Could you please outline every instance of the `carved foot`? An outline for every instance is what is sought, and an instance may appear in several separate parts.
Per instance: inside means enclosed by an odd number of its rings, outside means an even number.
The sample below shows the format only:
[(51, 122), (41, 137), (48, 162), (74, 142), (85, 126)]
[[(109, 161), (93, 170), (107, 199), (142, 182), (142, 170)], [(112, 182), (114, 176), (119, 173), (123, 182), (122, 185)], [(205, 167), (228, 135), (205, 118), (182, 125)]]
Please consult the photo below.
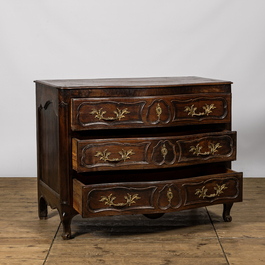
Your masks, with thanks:
[(63, 212), (61, 218), (62, 223), (63, 227), (62, 239), (63, 238), (65, 240), (71, 239), (72, 238), (71, 231), (71, 224), (72, 218), (77, 214), (74, 214), (72, 215), (65, 212)]
[(44, 198), (42, 196), (39, 200), (38, 211), (39, 215), (39, 219), (44, 220), (42, 219), (47, 219), (47, 215), (48, 213), (47, 208), (47, 204)]
[(73, 238), (71, 236), (71, 231), (66, 231), (68, 232), (64, 231), (63, 230), (62, 237), (65, 241), (66, 240)]
[(226, 222), (230, 222), (232, 221), (232, 217), (230, 216), (230, 212), (233, 205), (233, 203), (226, 203), (228, 204), (223, 204), (223, 220)]

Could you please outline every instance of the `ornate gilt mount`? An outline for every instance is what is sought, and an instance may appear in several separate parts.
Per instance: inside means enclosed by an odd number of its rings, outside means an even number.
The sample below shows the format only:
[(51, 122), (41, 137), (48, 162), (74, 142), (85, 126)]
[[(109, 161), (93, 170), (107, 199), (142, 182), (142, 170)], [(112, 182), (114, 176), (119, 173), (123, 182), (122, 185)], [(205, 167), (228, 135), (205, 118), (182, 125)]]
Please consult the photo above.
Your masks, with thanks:
[(206, 189), (204, 185), (202, 188), (203, 189), (196, 189), (195, 195), (197, 195), (201, 198), (202, 196), (203, 200), (205, 198), (212, 198), (220, 196), (223, 192), (223, 190), (227, 189), (226, 185), (224, 184), (220, 186), (221, 185), (216, 184), (216, 188), (215, 186), (214, 189), (216, 192), (212, 194), (207, 195), (206, 192), (207, 194), (208, 189)]
[(162, 113), (162, 107), (161, 109), (159, 102), (156, 107), (156, 111), (158, 119), (159, 121), (160, 119), (160, 117)]
[(167, 148), (166, 147), (165, 142), (162, 146), (161, 151), (161, 153), (164, 159), (165, 159), (168, 152)]
[(128, 159), (130, 159), (130, 155), (131, 155), (135, 154), (132, 149), (131, 149), (127, 151), (126, 152), (123, 148), (121, 152), (120, 150), (119, 153), (121, 156), (120, 158), (114, 158), (110, 159), (109, 157), (111, 154), (111, 152), (107, 152), (107, 150), (106, 148), (103, 152), (99, 151), (96, 151), (96, 157), (100, 157), (100, 160), (103, 160), (105, 162), (117, 162), (124, 161), (124, 162)]
[(212, 110), (216, 108), (214, 105), (214, 104), (209, 105), (207, 104), (206, 103), (204, 107), (203, 105), (204, 112), (196, 113), (197, 107), (194, 106), (194, 103), (191, 107), (187, 106), (185, 107), (184, 112), (188, 112), (188, 115), (195, 116), (208, 116), (212, 111)]
[(215, 144), (211, 143), (210, 143), (208, 147), (211, 150), (207, 152), (201, 152), (202, 146), (201, 147), (198, 143), (196, 146), (191, 146), (189, 152), (193, 152), (193, 155), (198, 155), (196, 156), (203, 155), (213, 155), (217, 152), (219, 151), (216, 149), (223, 147), (220, 144), (220, 143)]
[(127, 202), (118, 203), (114, 203), (114, 201), (116, 198), (114, 195), (113, 198), (111, 193), (109, 196), (101, 196), (100, 202), (105, 202), (105, 206), (106, 205), (110, 207), (116, 206), (117, 207), (127, 206), (131, 206), (131, 204), (135, 204), (136, 203), (135, 200), (138, 200), (142, 198), (137, 195), (139, 194), (130, 195), (128, 192), (126, 197), (125, 195), (124, 198), (126, 201)]
[(125, 118), (125, 114), (126, 114), (130, 113), (127, 108), (126, 108), (122, 110), (121, 111), (118, 107), (117, 110), (113, 113), (117, 116), (115, 117), (104, 117), (104, 114), (106, 114), (106, 111), (102, 110), (102, 108), (98, 109), (100, 110), (92, 109), (93, 110), (89, 113), (92, 115), (96, 114), (95, 115), (95, 119), (96, 118), (99, 120), (111, 121), (118, 120), (120, 121), (123, 118)]
[(167, 192), (167, 196), (169, 204), (171, 204), (171, 200), (173, 199), (173, 194), (171, 188), (169, 188)]

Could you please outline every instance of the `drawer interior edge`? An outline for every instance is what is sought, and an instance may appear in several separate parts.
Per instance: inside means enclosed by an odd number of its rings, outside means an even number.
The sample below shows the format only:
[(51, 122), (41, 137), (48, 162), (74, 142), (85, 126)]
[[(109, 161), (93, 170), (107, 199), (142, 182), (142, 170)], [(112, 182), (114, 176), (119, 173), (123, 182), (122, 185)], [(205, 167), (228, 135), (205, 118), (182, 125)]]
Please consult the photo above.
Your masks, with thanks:
[(119, 184), (123, 183), (124, 185), (137, 183), (149, 183), (173, 181), (182, 180), (186, 180), (208, 176), (217, 177), (227, 176), (235, 174), (242, 174), (241, 172), (237, 172), (227, 168), (221, 163), (219, 164), (200, 165), (189, 167), (174, 168), (159, 170), (140, 170), (124, 171), (126, 170), (114, 171), (110, 176), (109, 172), (98, 172), (82, 173), (80, 174), (76, 173), (74, 181), (81, 187), (88, 185), (112, 185)]

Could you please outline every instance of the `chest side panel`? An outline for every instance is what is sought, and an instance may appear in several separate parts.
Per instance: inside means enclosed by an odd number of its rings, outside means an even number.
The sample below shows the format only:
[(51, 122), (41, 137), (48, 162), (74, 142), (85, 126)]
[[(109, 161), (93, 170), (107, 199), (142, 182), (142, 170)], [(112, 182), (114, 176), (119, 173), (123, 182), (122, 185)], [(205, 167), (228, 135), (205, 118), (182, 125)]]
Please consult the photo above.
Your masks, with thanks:
[(39, 180), (46, 184), (50, 188), (58, 194), (59, 192), (59, 132), (58, 109), (58, 92), (56, 89), (40, 85), (38, 85), (36, 89), (36, 97), (37, 131), (37, 139), (38, 161), (38, 170)]

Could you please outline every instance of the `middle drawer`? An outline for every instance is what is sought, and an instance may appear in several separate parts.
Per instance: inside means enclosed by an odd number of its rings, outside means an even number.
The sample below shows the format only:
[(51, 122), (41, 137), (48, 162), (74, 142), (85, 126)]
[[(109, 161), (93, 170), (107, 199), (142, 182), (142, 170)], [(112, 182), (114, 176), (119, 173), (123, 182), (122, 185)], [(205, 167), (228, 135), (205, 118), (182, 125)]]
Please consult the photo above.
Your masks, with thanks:
[(79, 173), (93, 171), (101, 171), (123, 169), (140, 169), (165, 168), (215, 162), (232, 161), (236, 159), (236, 132), (225, 131), (221, 132), (197, 134), (182, 136), (154, 137), (130, 138), (93, 139), (85, 140), (72, 138), (72, 161), (73, 169)]

